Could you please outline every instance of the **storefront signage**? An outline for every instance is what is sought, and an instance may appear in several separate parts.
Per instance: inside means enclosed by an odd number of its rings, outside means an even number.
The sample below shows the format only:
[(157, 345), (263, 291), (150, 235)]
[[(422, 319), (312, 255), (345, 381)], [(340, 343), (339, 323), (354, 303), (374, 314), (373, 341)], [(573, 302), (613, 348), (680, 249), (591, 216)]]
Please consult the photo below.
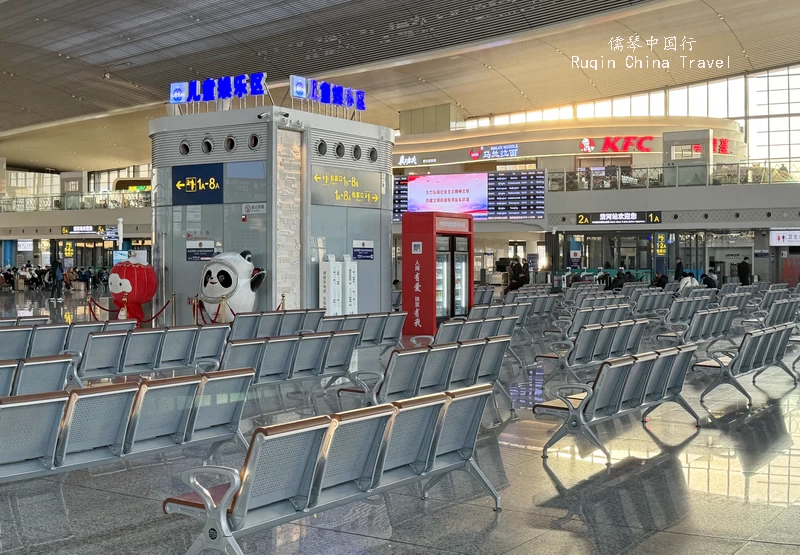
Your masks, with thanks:
[(613, 212), (591, 213), (576, 213), (576, 220), (578, 225), (607, 225), (646, 224), (662, 224), (662, 216), (661, 211), (640, 211), (638, 212)]
[(385, 179), (385, 173), (357, 170), (352, 170), (327, 166), (313, 165), (311, 175), (311, 203), (318, 205), (340, 206), (379, 209), (381, 203), (382, 183)]
[(173, 205), (223, 204), (223, 163), (207, 164), (180, 166), (174, 166), (172, 170), (172, 185)]
[(784, 230), (770, 230), (770, 246), (800, 246), (800, 229), (788, 229)]
[(435, 227), (437, 232), (469, 232), (469, 222), (467, 219), (459, 218), (436, 217)]
[(64, 244), (64, 248), (63, 253), (65, 258), (72, 258), (74, 255), (74, 243), (71, 241), (65, 241)]
[(77, 225), (75, 226), (62, 226), (61, 231), (62, 235), (77, 234), (93, 234), (95, 233), (103, 235), (106, 233), (106, 226), (102, 225), (92, 226), (94, 225)]
[(603, 138), (603, 145), (600, 152), (629, 152), (633, 151), (644, 152), (652, 152), (652, 147), (645, 143), (650, 143), (655, 140), (653, 136), (608, 136)]
[(514, 158), (519, 157), (519, 146), (518, 142), (513, 144), (494, 145), (486, 147), (481, 146), (475, 149), (470, 148), (469, 153), (470, 157), (474, 160), (483, 159), (491, 159)]
[(266, 72), (258, 72), (254, 73), (216, 78), (208, 78), (201, 81), (175, 82), (170, 84), (170, 104), (178, 104), (201, 102), (207, 102), (252, 96), (261, 96), (267, 94), (266, 77)]
[(305, 77), (293, 75), (290, 78), (291, 97), (302, 100), (308, 100), (328, 105), (342, 106), (360, 111), (366, 110), (366, 96), (364, 91)]
[(584, 153), (590, 153), (594, 151), (595, 147), (595, 141), (591, 138), (583, 138), (580, 142), (580, 151)]
[(353, 256), (353, 260), (374, 260), (374, 241), (368, 240), (354, 240), (352, 250)]
[(17, 241), (17, 251), (22, 252), (29, 252), (33, 251), (33, 239), (23, 239)]
[(398, 161), (399, 166), (417, 165), (417, 159), (416, 155), (401, 155)]
[(214, 246), (215, 244), (213, 240), (207, 240), (205, 241), (186, 241), (186, 261), (194, 262), (195, 261), (208, 261), (214, 256), (215, 250)]
[(712, 149), (714, 153), (719, 154), (730, 154), (729, 147), (729, 139), (723, 138), (718, 139), (713, 137), (712, 142)]

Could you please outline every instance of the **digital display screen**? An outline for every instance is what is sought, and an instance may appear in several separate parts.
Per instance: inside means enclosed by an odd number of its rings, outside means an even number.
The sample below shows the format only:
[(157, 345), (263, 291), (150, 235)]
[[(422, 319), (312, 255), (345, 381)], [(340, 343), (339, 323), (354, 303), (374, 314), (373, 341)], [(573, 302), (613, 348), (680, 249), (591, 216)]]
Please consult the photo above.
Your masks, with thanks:
[(424, 175), (394, 176), (393, 221), (400, 221), (403, 213), (407, 211), (435, 211), (457, 213), (469, 213), (478, 220), (544, 219), (545, 202), (545, 172), (540, 170), (522, 170), (469, 174)]

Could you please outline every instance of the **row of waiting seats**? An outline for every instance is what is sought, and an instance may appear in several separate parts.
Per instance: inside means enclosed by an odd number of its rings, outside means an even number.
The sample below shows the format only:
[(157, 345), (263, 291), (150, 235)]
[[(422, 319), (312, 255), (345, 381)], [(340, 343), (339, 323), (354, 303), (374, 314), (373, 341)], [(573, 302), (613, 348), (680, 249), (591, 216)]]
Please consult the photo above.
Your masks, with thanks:
[(563, 298), (562, 302), (567, 303), (574, 302), (579, 294), (583, 295), (602, 294), (605, 290), (603, 284), (596, 284), (589, 282), (585, 283), (579, 283), (564, 290)]
[(360, 332), (358, 347), (362, 348), (379, 346), (388, 349), (399, 345), (407, 312), (398, 312), (342, 315), (338, 316), (324, 316), (325, 309), (302, 309), (298, 310), (237, 314), (232, 325), (230, 338), (233, 340), (294, 335), (301, 333), (327, 332), (347, 330), (356, 330)]
[(645, 290), (649, 287), (649, 283), (645, 282), (625, 282), (620, 290), (620, 294), (625, 297), (629, 297), (636, 291), (645, 289)]
[(569, 311), (581, 308), (618, 304), (625, 301), (627, 297), (614, 293), (608, 293), (582, 292), (577, 293), (573, 300), (564, 300), (561, 305), (565, 310)]
[(474, 289), (473, 304), (476, 305), (492, 304), (492, 301), (494, 296), (495, 290), (494, 286), (479, 286)]
[(689, 323), (677, 326), (671, 332), (657, 335), (657, 339), (672, 339), (678, 344), (710, 342), (705, 348), (710, 349), (713, 344), (720, 340), (726, 340), (730, 343), (735, 344), (731, 337), (731, 330), (734, 319), (738, 312), (737, 307), (722, 307), (724, 308), (702, 309), (694, 313)]
[(18, 316), (20, 317), (0, 318), (0, 328), (20, 326), (31, 326), (49, 324), (49, 318), (45, 316)]
[(374, 370), (358, 371), (352, 374), (351, 380), (357, 387), (339, 388), (337, 395), (360, 395), (369, 403), (375, 405), (415, 396), (436, 393), (448, 390), (482, 384), (490, 384), (507, 399), (512, 406), (511, 411), (514, 417), (513, 404), (508, 393), (498, 381), (505, 354), (512, 339), (506, 335), (493, 337), (393, 351), (383, 372)]
[(761, 327), (768, 327), (788, 323), (796, 322), (798, 309), (800, 308), (800, 297), (792, 297), (773, 301), (768, 310), (758, 310), (751, 313), (750, 316), (755, 317), (744, 320), (744, 324), (756, 324)]
[(555, 330), (545, 330), (544, 334), (559, 334), (561, 340), (572, 340), (577, 334), (579, 329), (585, 325), (596, 324), (603, 324), (630, 319), (631, 315), (631, 305), (627, 304), (618, 304), (616, 305), (609, 305), (590, 308), (583, 308), (576, 310), (571, 319), (563, 319), (555, 320), (554, 325), (559, 329)]
[(352, 358), (359, 339), (359, 332), (355, 330), (338, 331), (251, 339), (235, 340), (228, 342), (222, 355), (220, 365), (221, 370), (244, 367), (256, 369), (254, 384), (272, 384), (299, 380), (329, 378), (327, 387), (336, 380), (342, 377), (349, 377)]
[(499, 335), (506, 335), (513, 336), (519, 317), (515, 315), (481, 318), (462, 320), (456, 319), (443, 322), (439, 325), (435, 336), (415, 336), (410, 339), (411, 343), (416, 346), (422, 346), (421, 340), (425, 339), (430, 344), (438, 344), (469, 340)]
[(752, 405), (752, 397), (736, 379), (745, 375), (753, 374), (753, 384), (760, 374), (772, 367), (780, 368), (791, 377), (795, 386), (797, 382), (795, 374), (789, 369), (783, 361), (790, 338), (794, 328), (794, 324), (785, 324), (746, 332), (737, 348), (718, 349), (707, 352), (712, 359), (695, 364), (694, 368), (709, 369), (717, 369), (718, 373), (712, 382), (701, 395), (700, 399), (702, 403), (707, 394), (721, 385), (727, 384), (733, 386), (748, 399), (748, 405)]
[(88, 380), (104, 379), (127, 376), (147, 376), (155, 373), (190, 368), (195, 370), (212, 372), (217, 370), (230, 332), (230, 326), (226, 324), (212, 324), (201, 326), (182, 326), (178, 327), (90, 333), (86, 339), (82, 354), (68, 378), (80, 387)]
[(125, 331), (134, 329), (136, 325), (136, 320), (112, 320), (105, 322), (91, 322), (68, 324), (39, 324), (32, 326), (25, 325), (10, 327), (0, 328), (0, 360), (18, 360), (31, 357), (52, 356), (67, 353), (72, 354), (79, 358), (83, 351), (87, 339), (90, 334), (106, 331)]
[(662, 329), (670, 329), (670, 326), (681, 325), (688, 325), (695, 313), (699, 310), (707, 309), (711, 299), (708, 295), (703, 297), (680, 297), (674, 299), (668, 308), (656, 310), (655, 313), (659, 316), (660, 320), (656, 332)]
[(686, 375), (697, 347), (691, 344), (602, 361), (592, 386), (576, 383), (557, 386), (552, 390), (553, 400), (533, 405), (534, 415), (547, 415), (566, 419), (543, 447), (543, 457), (547, 458), (548, 449), (567, 434), (581, 435), (605, 453), (609, 467), (611, 463), (611, 456), (596, 434), (595, 428), (603, 423), (643, 411), (641, 418), (643, 422), (648, 414), (663, 404), (669, 402), (676, 402), (688, 412), (699, 427), (699, 417), (681, 395)]
[(551, 352), (535, 356), (537, 361), (543, 360), (557, 363), (549, 375), (545, 380), (545, 384), (563, 371), (573, 382), (581, 382), (576, 371), (592, 369), (608, 358), (635, 354), (639, 351), (649, 320), (645, 319), (637, 319), (611, 323), (586, 325), (580, 328), (573, 341), (561, 341), (550, 343), (548, 347)]
[(152, 455), (179, 448), (210, 443), (217, 445), (236, 439), (245, 449), (248, 445), (239, 432), (239, 421), (254, 373), (252, 369), (238, 369), (230, 371), (132, 383), (126, 383), (56, 392), (0, 398), (0, 443), (4, 446), (0, 455), (0, 483), (22, 480), (114, 462), (140, 455)]
[[(416, 398), (258, 429), (253, 434), (242, 468), (204, 467), (184, 471), (180, 477), (193, 493), (164, 500), (164, 513), (187, 515), (203, 523), (203, 529), (186, 554), (197, 554), (207, 550), (226, 553), (242, 553), (237, 538), (390, 491), (425, 481), (423, 496), (443, 477), (455, 470), (465, 470), (493, 497), (496, 510), (500, 510), (500, 497), (473, 460), (481, 418), (492, 388), (487, 385)], [(198, 480), (202, 476), (212, 476), (225, 485), (205, 489)]]
[(5, 397), (21, 395), (28, 395), (51, 392), (62, 391), (67, 387), (69, 373), (73, 363), (72, 355), (57, 355), (59, 356), (33, 357), (18, 360), (0, 361), (0, 397)]
[(633, 312), (638, 317), (653, 317), (657, 316), (658, 312), (669, 308), (674, 301), (674, 297), (671, 293), (658, 289), (652, 290), (648, 289), (646, 290), (638, 290), (634, 293), (642, 292), (634, 297), (632, 296), (629, 302), (633, 305)]

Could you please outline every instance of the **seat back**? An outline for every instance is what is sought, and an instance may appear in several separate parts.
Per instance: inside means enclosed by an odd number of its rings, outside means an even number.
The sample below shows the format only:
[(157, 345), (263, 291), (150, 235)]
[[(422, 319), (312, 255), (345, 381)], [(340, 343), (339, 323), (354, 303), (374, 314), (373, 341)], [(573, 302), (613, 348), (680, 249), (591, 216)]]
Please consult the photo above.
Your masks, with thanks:
[(343, 330), (354, 330), (358, 331), (362, 333), (366, 324), (367, 315), (363, 314), (358, 314), (354, 315), (345, 315), (344, 317), (345, 321), (343, 325)]
[(49, 322), (49, 317), (45, 316), (21, 316), (17, 318), (16, 326), (30, 326), (47, 325)]
[(474, 383), (478, 384), (493, 383), (498, 380), (502, 367), (505, 355), (510, 345), (511, 340), (511, 336), (494, 336), (486, 338), (484, 348)]
[(726, 283), (721, 286), (719, 291), (719, 295), (728, 295), (735, 292), (735, 290), (737, 286), (737, 284), (731, 283)]
[(63, 391), (67, 385), (68, 373), (72, 363), (72, 357), (68, 355), (59, 355), (46, 357), (32, 357), (19, 361), (17, 368), (11, 395), (28, 395), (51, 392)]
[(391, 299), (392, 307), (394, 308), (398, 308), (401, 306), (402, 300), (402, 291), (394, 290), (391, 293)]
[(99, 333), (103, 331), (105, 324), (104, 322), (95, 322), (91, 323), (74, 323), (70, 325), (70, 329), (67, 336), (64, 349), (73, 352), (83, 353), (89, 335), (93, 333)]
[(266, 338), (263, 352), (259, 364), (255, 367), (256, 371), (255, 383), (265, 383), (285, 380), (289, 379), (291, 372), (293, 362), (297, 349), (300, 340), (300, 336), (285, 336), (283, 337), (272, 337)]
[(322, 375), (344, 375), (349, 372), (354, 351), (358, 343), (360, 333), (353, 330), (332, 332), (330, 338), (322, 369)]
[(266, 338), (260, 338), (256, 339), (245, 339), (228, 341), (220, 363), (220, 370), (227, 370), (243, 368), (258, 368), (266, 342)]
[(489, 383), (458, 390), (446, 392), (450, 400), (444, 415), (439, 436), (434, 450), (435, 456), (430, 458), (428, 469), (436, 468), (438, 459), (451, 454), (457, 454), (459, 459), (467, 460), (473, 457), (478, 432), (480, 427), (480, 423), (486, 403), (492, 393), (492, 387)]
[(477, 339), (460, 342), (452, 367), (449, 384), (446, 389), (456, 389), (460, 387), (465, 387), (474, 383), (481, 360), (487, 341), (483, 339)]
[(231, 328), (231, 332), (229, 338), (231, 340), (248, 339), (256, 337), (256, 334), (261, 313), (257, 312), (252, 312), (248, 313), (239, 313), (235, 315)]
[(434, 442), (438, 437), (439, 430), (449, 398), (444, 392), (396, 402), (392, 404), (398, 409), (394, 420), (388, 446), (383, 459), (379, 464), (380, 475), (377, 486), (391, 479), (391, 471), (408, 466), (414, 474), (420, 474), (426, 470)]
[(319, 324), (316, 330), (318, 332), (327, 332), (340, 331), (344, 329), (345, 318), (342, 316), (326, 316), (320, 320)]
[(612, 322), (610, 323), (600, 325), (601, 329), (597, 336), (592, 356), (592, 360), (599, 361), (609, 358), (614, 339), (620, 326), (620, 322)]
[(203, 439), (205, 435), (212, 434), (216, 431), (233, 434), (237, 433), (243, 409), (247, 399), (249, 388), (253, 382), (255, 371), (251, 368), (246, 368), (202, 374), (203, 382), (198, 394), (198, 399), (192, 409), (187, 427), (185, 441), (190, 442), (195, 439)]
[(292, 335), (297, 334), (300, 330), (304, 330), (304, 323), (306, 312), (304, 309), (298, 309), (296, 310), (288, 310), (283, 312), (283, 317), (280, 328), (279, 335)]
[(568, 330), (568, 336), (573, 337), (577, 334), (578, 330), (585, 325), (592, 324), (599, 324), (602, 319), (601, 315), (604, 310), (603, 308), (594, 309), (592, 308), (578, 308), (575, 312), (572, 319), (572, 322)]
[(202, 382), (202, 376), (187, 376), (142, 382), (135, 400), (124, 444), (124, 453), (128, 454), (147, 449), (148, 440), (160, 439), (159, 446), (183, 443), (185, 437), (190, 414)]
[(601, 330), (603, 329), (602, 325), (588, 325), (581, 328), (576, 335), (572, 351), (571, 350), (567, 362), (570, 364), (587, 364), (593, 361), (594, 348)]
[(99, 377), (109, 377), (119, 372), (124, 346), (129, 332), (108, 332), (92, 333), (88, 336), (83, 354), (78, 367), (78, 377), (92, 377), (92, 373)]
[(34, 327), (27, 356), (29, 357), (50, 356), (58, 355), (65, 348), (66, 340), (70, 327), (68, 324), (49, 324), (47, 325), (38, 325)]
[(391, 423), (398, 409), (392, 405), (380, 405), (372, 407), (362, 408), (330, 415), (332, 422), (327, 432), (320, 455), (317, 460), (316, 468), (309, 501), (309, 508), (315, 507), (328, 489), (349, 484), (345, 492), (353, 494), (367, 491), (377, 482), (378, 474), (377, 469), (378, 461), (384, 458), (391, 431)]
[(0, 465), (33, 461), (38, 468), (48, 469), (53, 468), (57, 441), (69, 395), (66, 391), (0, 398), (0, 437), (15, 439), (11, 441), (5, 441), (0, 452)]
[(518, 291), (510, 291), (506, 293), (505, 300), (504, 298), (505, 303), (512, 303), (516, 301), (518, 295)]
[(759, 345), (764, 334), (764, 330), (754, 330), (744, 334), (742, 341), (734, 359), (730, 364), (729, 369), (730, 373), (734, 376), (743, 373), (747, 373), (753, 368), (752, 363)]
[(460, 326), (460, 332), (457, 338), (460, 341), (466, 341), (481, 338), (480, 334), (484, 319), (480, 319), (476, 320), (465, 320)]
[(18, 365), (21, 361), (13, 360), (8, 360), (6, 361), (0, 361), (0, 397), (7, 397), (12, 395), (12, 389), (15, 378), (15, 376)]
[(125, 373), (152, 373), (157, 367), (158, 358), (164, 338), (165, 328), (159, 328), (155, 329), (141, 329), (129, 331), (127, 340), (124, 347), (120, 372)]
[(692, 363), (693, 357), (697, 350), (697, 344), (682, 345), (677, 348), (679, 352), (670, 368), (666, 386), (665, 398), (671, 398), (681, 393), (686, 375)]
[(457, 341), (459, 338), (464, 321), (458, 320), (454, 320), (452, 321), (446, 321), (441, 323), (438, 328), (434, 337), (433, 344), (451, 343)]
[(322, 319), (325, 315), (325, 309), (307, 309), (303, 322), (303, 328), (301, 329), (312, 331), (317, 331), (320, 323)]
[[(65, 415), (64, 422), (56, 451), (56, 467), (69, 463), (69, 455), (96, 450), (101, 451), (90, 458), (94, 460), (103, 457), (121, 456), (133, 403), (139, 389), (138, 384), (125, 383), (98, 387), (76, 389), (71, 392)], [(87, 460), (84, 453), (82, 460)]]
[(387, 399), (395, 397), (403, 399), (414, 397), (418, 392), (421, 373), (428, 351), (427, 346), (399, 351), (393, 351), (388, 362), (384, 375), (384, 380), (377, 395), (378, 402), (383, 402)]
[(387, 317), (383, 332), (381, 343), (383, 345), (390, 346), (399, 345), (402, 335), (403, 328), (407, 313), (405, 312), (392, 312), (387, 314)]
[(488, 305), (474, 305), (471, 309), (468, 315), (468, 319), (472, 320), (475, 319), (481, 319), (486, 317), (488, 310)]
[(298, 512), (307, 508), (316, 464), (319, 456), (323, 439), (329, 428), (331, 421), (330, 416), (317, 416), (312, 418), (256, 429), (253, 434), (242, 472), (242, 483), (233, 503), (233, 518), (244, 519), (249, 510), (254, 510), (284, 501), (291, 501)]
[(289, 379), (298, 379), (321, 375), (325, 354), (330, 341), (330, 333), (314, 333), (300, 336)]
[(672, 367), (680, 352), (678, 348), (673, 347), (654, 351), (657, 356), (656, 360), (652, 364), (651, 370), (646, 382), (643, 399), (643, 403), (647, 404), (657, 402), (663, 399)]
[(509, 335), (513, 336), (516, 327), (519, 320), (519, 316), (515, 315), (508, 316), (503, 316), (496, 330), (492, 335)]
[(274, 312), (264, 312), (260, 314), (255, 332), (254, 337), (275, 337), (280, 335), (284, 313), (280, 311), (276, 311)]
[(18, 326), (20, 327), (0, 328), (0, 360), (16, 360), (23, 359), (28, 355), (29, 347), (33, 331), (33, 327), (27, 326)]
[(133, 319), (125, 319), (121, 320), (112, 320), (106, 321), (104, 326), (103, 331), (128, 331), (136, 329), (137, 324), (137, 320)]
[(458, 349), (458, 343), (447, 343), (449, 344), (433, 345), (428, 345), (428, 353), (424, 361), (417, 394), (426, 394), (434, 392), (444, 391), (449, 383), (450, 376), (453, 366), (453, 362)]
[(626, 378), (631, 367), (636, 360), (631, 357), (623, 357), (608, 360), (601, 365), (593, 385), (593, 395), (584, 409), (584, 413), (587, 420), (612, 416), (619, 412)]
[[(611, 340), (611, 345), (608, 354), (609, 357), (615, 358), (624, 356), (627, 354), (634, 354), (629, 352), (628, 346), (630, 341), (630, 337), (635, 328), (635, 322), (631, 320), (617, 322), (616, 330)], [(610, 323), (605, 325), (612, 325)]]
[(482, 322), (480, 329), (478, 333), (478, 337), (483, 338), (498, 335), (498, 330), (499, 330), (502, 319), (501, 317), (494, 317), (490, 318), (485, 318)]
[(638, 407), (643, 401), (647, 382), (653, 366), (657, 358), (657, 354), (653, 352), (648, 352), (629, 356), (631, 363), (625, 382), (620, 400), (620, 405), (621, 409), (632, 409)]
[(183, 366), (187, 367), (191, 364), (191, 360), (200, 326), (179, 326), (181, 327), (168, 328), (164, 331), (164, 335), (160, 351), (156, 360), (156, 368), (169, 367), (176, 367)]
[(191, 361), (193, 364), (203, 360), (207, 360), (220, 361), (230, 332), (230, 326), (226, 324), (211, 324), (202, 326), (198, 331), (193, 354)]
[(643, 338), (644, 338), (647, 326), (650, 322), (646, 319), (636, 319), (634, 322), (634, 326), (630, 334), (626, 348), (626, 354), (634, 354), (639, 352)]
[(503, 312), (503, 305), (492, 305), (488, 306), (487, 305), (485, 318), (493, 318), (502, 316)]
[(362, 330), (361, 338), (359, 346), (366, 346), (364, 347), (380, 345), (383, 335), (383, 330), (387, 320), (387, 314), (368, 314)]

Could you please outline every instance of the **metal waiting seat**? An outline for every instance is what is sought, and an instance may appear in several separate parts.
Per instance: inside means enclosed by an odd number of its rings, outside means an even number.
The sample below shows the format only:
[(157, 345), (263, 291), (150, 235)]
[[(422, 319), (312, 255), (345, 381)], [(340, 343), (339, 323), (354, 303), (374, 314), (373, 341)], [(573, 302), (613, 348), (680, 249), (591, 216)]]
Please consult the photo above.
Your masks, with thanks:
[(323, 389), (326, 390), (338, 379), (346, 376), (349, 378), (353, 354), (357, 346), (360, 334), (360, 332), (353, 330), (343, 330), (341, 331), (331, 332), (329, 342), (323, 363), (321, 372), (322, 376), (329, 378)]
[(330, 340), (330, 333), (314, 333), (300, 336), (296, 352), (288, 379), (292, 380), (312, 378), (318, 377), (322, 372), (324, 359)]
[(432, 345), (427, 346), (428, 352), (423, 363), (418, 385), (413, 396), (422, 395), (441, 392), (446, 390), (449, 383), (454, 361), (459, 347), (458, 343), (448, 343), (450, 344)]
[(739, 284), (735, 283), (728, 282), (721, 285), (719, 289), (719, 296), (729, 295), (730, 294), (735, 293), (736, 288)]
[(0, 361), (0, 397), (7, 397), (12, 395), (12, 389), (16, 371), (19, 362), (15, 360), (9, 360), (7, 361)]
[(468, 315), (468, 319), (481, 319), (487, 317), (488, 312), (489, 308), (489, 305), (474, 305), (470, 310)]
[(294, 335), (304, 329), (304, 323), (306, 311), (303, 309), (299, 309), (295, 310), (289, 310), (283, 311), (283, 317), (278, 335)]
[(587, 439), (607, 456), (607, 465), (611, 466), (611, 456), (596, 434), (594, 428), (606, 422), (644, 410), (641, 417), (643, 422), (648, 414), (666, 402), (676, 402), (692, 416), (699, 426), (699, 417), (681, 395), (684, 382), (696, 345), (688, 345), (682, 347), (607, 360), (602, 363), (592, 385), (568, 384), (554, 387), (550, 394), (556, 399), (534, 405), (533, 410), (535, 415), (546, 415), (566, 418), (564, 423), (551, 437), (543, 448), (543, 458), (547, 458), (548, 449), (567, 434), (581, 435)]
[(45, 316), (22, 316), (17, 318), (16, 326), (32, 326), (45, 325), (49, 324), (49, 317)]
[(155, 363), (156, 371), (167, 371), (192, 367), (192, 357), (200, 327), (198, 326), (189, 326), (179, 326), (165, 329), (162, 344)]
[(326, 316), (321, 319), (319, 324), (316, 330), (318, 332), (327, 332), (340, 331), (344, 329), (345, 320), (345, 316)]
[(463, 387), (468, 387), (475, 383), (482, 356), (487, 343), (486, 339), (475, 339), (471, 340), (458, 342), (458, 348), (453, 362), (448, 385), (446, 389), (451, 390)]
[(33, 331), (33, 327), (27, 326), (16, 326), (18, 327), (0, 328), (0, 360), (18, 360), (26, 358), (29, 351), (29, 347)]
[(326, 309), (306, 309), (306, 313), (303, 322), (303, 329), (307, 331), (312, 332), (319, 331), (318, 328), (322, 320), (325, 315)]
[(91, 322), (89, 323), (74, 323), (70, 325), (64, 346), (64, 350), (56, 354), (71, 354), (75, 360), (76, 366), (80, 361), (88, 338), (90, 334), (103, 332), (105, 326), (105, 322)]
[[(732, 306), (736, 307), (739, 313), (744, 313), (745, 308), (748, 304), (752, 296), (752, 293), (727, 293), (724, 296), (721, 292), (718, 296), (719, 303), (718, 304), (720, 308)], [(735, 286), (735, 284), (730, 284)]]
[(0, 328), (16, 327), (18, 324), (18, 320), (15, 316), (14, 318), (0, 318)]
[(60, 354), (64, 349), (70, 328), (70, 324), (49, 324), (34, 326), (27, 357), (52, 356)]
[(258, 323), (253, 334), (250, 338), (255, 337), (274, 337), (279, 336), (284, 316), (283, 312), (278, 311), (276, 312), (267, 312), (261, 313), (258, 319)]
[(420, 375), (428, 350), (427, 346), (408, 349), (392, 351), (384, 371), (362, 370), (353, 373), (352, 379), (359, 388), (341, 388), (337, 391), (337, 395), (347, 394), (364, 395), (371, 404), (376, 405), (386, 402), (413, 397), (417, 390)]
[(252, 338), (258, 337), (257, 332), (259, 321), (261, 317), (261, 312), (251, 312), (249, 313), (239, 313), (235, 316), (232, 324), (231, 325), (231, 331), (229, 336), (229, 340), (251, 339)]
[[(473, 460), (481, 416), (491, 390), (485, 386), (402, 401), (392, 405), (384, 405), (313, 418), (255, 430), (243, 469), (204, 467), (185, 471), (180, 477), (195, 493), (165, 500), (164, 513), (187, 515), (204, 522), (204, 529), (188, 552), (199, 553), (207, 549), (225, 553), (241, 553), (236, 538), (382, 493), (429, 479), (423, 490), (423, 497), (443, 476), (455, 470), (465, 470), (495, 499), (495, 510), (500, 510), (500, 497)], [(198, 476), (213, 475), (226, 481), (225, 485), (209, 490), (199, 485)], [(287, 470), (276, 474), (276, 467)]]
[(440, 323), (438, 327), (435, 336), (414, 336), (409, 339), (414, 346), (422, 346), (421, 339), (427, 339), (429, 344), (434, 344), (451, 343), (458, 340), (465, 322), (464, 320), (451, 320)]
[(232, 340), (227, 343), (222, 357), (220, 363), (220, 370), (226, 370), (240, 368), (258, 368), (260, 361), (266, 342), (266, 338), (259, 338), (257, 339), (246, 339)]
[(265, 337), (263, 350), (258, 365), (255, 366), (256, 370), (255, 384), (259, 384), (274, 383), (288, 380), (292, 369), (292, 362), (294, 358), (300, 338), (300, 336), (286, 336), (282, 337)]
[(382, 337), (379, 343), (384, 349), (381, 356), (388, 350), (394, 348), (402, 348), (401, 340), (405, 321), (407, 314), (406, 312), (393, 312), (387, 314), (386, 321), (383, 328)]
[(113, 377), (119, 372), (124, 346), (128, 336), (128, 332), (100, 332), (89, 334), (85, 345), (85, 349), (76, 370), (70, 374), (70, 380), (80, 387), (83, 387), (84, 381), (87, 380)]
[(128, 331), (128, 336), (124, 346), (122, 357), (119, 369), (119, 374), (130, 375), (138, 375), (147, 376), (156, 371), (158, 358), (165, 335), (165, 328), (157, 328), (155, 329), (141, 329)]
[(60, 391), (66, 388), (68, 381), (68, 375), (72, 365), (72, 357), (68, 355), (57, 355), (59, 356), (31, 357), (18, 362), (10, 395), (28, 395)]
[(367, 314), (361, 333), (361, 338), (359, 344), (359, 348), (368, 347), (372, 347), (379, 346), (383, 338), (383, 333), (387, 320), (387, 314), (375, 313), (377, 314)]
[(135, 330), (138, 324), (137, 320), (133, 319), (126, 319), (122, 320), (112, 320), (106, 321), (104, 326), (103, 331), (126, 331)]
[(199, 370), (212, 371), (217, 370), (230, 332), (230, 326), (227, 324), (212, 324), (201, 326), (197, 333), (195, 344), (190, 363)]

